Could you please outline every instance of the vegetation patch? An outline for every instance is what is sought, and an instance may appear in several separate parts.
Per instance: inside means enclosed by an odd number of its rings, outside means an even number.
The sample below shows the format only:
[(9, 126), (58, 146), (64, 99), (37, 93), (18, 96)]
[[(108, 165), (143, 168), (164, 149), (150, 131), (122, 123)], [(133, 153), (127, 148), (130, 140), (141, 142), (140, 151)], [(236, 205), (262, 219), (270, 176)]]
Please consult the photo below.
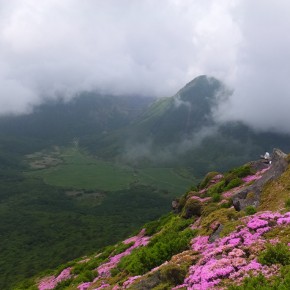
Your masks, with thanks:
[(193, 199), (189, 198), (186, 202), (181, 215), (184, 218), (189, 218), (193, 216), (200, 216), (202, 211), (202, 203), (198, 200)]
[(219, 224), (226, 225), (223, 229), (221, 233), (222, 236), (233, 229), (236, 223), (232, 223), (238, 220), (241, 215), (240, 213), (235, 211), (236, 210), (232, 208), (226, 209), (228, 208), (220, 208), (208, 214), (207, 216), (203, 215), (202, 218), (201, 226), (201, 230), (199, 233), (202, 235), (208, 235), (212, 233), (213, 232), (212, 225), (218, 222)]
[(289, 225), (288, 227), (279, 226), (281, 227), (276, 227), (271, 229), (270, 231), (265, 234), (265, 236), (268, 240), (272, 240), (274, 241), (278, 240), (281, 242), (286, 244), (289, 243), (290, 239), (290, 229)]
[(248, 215), (252, 215), (256, 213), (257, 211), (255, 207), (253, 206), (247, 206), (244, 210), (247, 216)]
[(280, 264), (284, 266), (289, 265), (290, 265), (290, 250), (289, 246), (284, 244), (285, 243), (279, 243), (272, 245), (273, 244), (268, 244), (265, 250), (259, 255), (258, 260), (261, 264), (266, 265)]
[(283, 173), (278, 179), (267, 183), (264, 187), (261, 196), (261, 202), (258, 208), (258, 210), (270, 210), (275, 211), (283, 209), (285, 207), (285, 203), (290, 199), (290, 171), (289, 169)]
[(209, 183), (212, 179), (212, 178), (218, 174), (220, 173), (213, 171), (215, 172), (210, 172), (207, 174), (206, 175), (199, 185), (199, 189), (202, 189), (206, 188), (209, 184)]
[(264, 275), (260, 274), (258, 276), (254, 276), (246, 277), (241, 285), (235, 286), (236, 285), (231, 285), (227, 288), (230, 290), (262, 290), (274, 290), (272, 289), (283, 290), (290, 289), (290, 269), (285, 267), (282, 271), (281, 270), (282, 274), (276, 277), (270, 279), (265, 277)]
[[(27, 175), (35, 177), (42, 178), (47, 184), (67, 188), (67, 192), (90, 190), (113, 191), (130, 188), (131, 186), (142, 185), (151, 186), (175, 196), (184, 191), (192, 184), (193, 180), (189, 176), (185, 177), (185, 169), (180, 169), (181, 174), (179, 174), (179, 170), (171, 168), (146, 168), (134, 169), (128, 166), (105, 161), (96, 158), (89, 155), (84, 151), (78, 149), (73, 147), (71, 148), (65, 148), (50, 152), (40, 153), (33, 155), (33, 162), (44, 163), (48, 158), (49, 154), (62, 161), (55, 164), (46, 163), (43, 167), (27, 172)], [(31, 164), (31, 154), (28, 159)]]
[(119, 271), (128, 271), (132, 275), (141, 275), (160, 265), (164, 262), (170, 260), (172, 256), (185, 250), (189, 248), (189, 243), (192, 238), (196, 233), (198, 231), (194, 231), (189, 228), (185, 228), (193, 221), (189, 220), (185, 220), (179, 217), (176, 217), (170, 221), (161, 232), (152, 238), (147, 246), (137, 249), (129, 256), (124, 257), (120, 262), (117, 267)]

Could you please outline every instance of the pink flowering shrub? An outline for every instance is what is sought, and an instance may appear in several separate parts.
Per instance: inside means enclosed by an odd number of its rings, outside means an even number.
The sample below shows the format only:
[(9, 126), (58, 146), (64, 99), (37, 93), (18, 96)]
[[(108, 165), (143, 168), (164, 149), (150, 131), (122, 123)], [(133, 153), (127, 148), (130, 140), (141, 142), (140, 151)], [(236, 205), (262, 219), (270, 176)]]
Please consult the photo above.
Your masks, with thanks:
[(130, 255), (133, 249), (143, 246), (146, 246), (149, 242), (149, 237), (144, 236), (145, 232), (144, 228), (137, 236), (132, 237), (128, 239), (123, 242), (125, 244), (129, 244), (133, 242), (134, 244), (123, 252), (114, 256), (110, 257), (109, 262), (103, 264), (98, 267), (97, 270), (99, 274), (100, 277), (109, 277), (111, 274), (111, 269), (115, 268), (120, 261), (124, 256)]
[(257, 172), (257, 173), (253, 175), (249, 175), (241, 179), (243, 180), (243, 181), (247, 183), (258, 180), (262, 177), (264, 173), (270, 169), (270, 166), (262, 170)]
[(90, 282), (86, 282), (84, 283), (83, 283), (79, 285), (78, 285), (77, 289), (82, 290), (86, 290), (93, 284)]
[(102, 283), (102, 285), (96, 288), (93, 289), (96, 290), (100, 290), (108, 288), (107, 289), (112, 285), (106, 283)]
[[(214, 289), (225, 279), (234, 282), (240, 282), (251, 273), (253, 275), (257, 275), (261, 273), (266, 277), (270, 277), (279, 273), (279, 266), (274, 264), (268, 263), (268, 265), (262, 264), (257, 260), (256, 256), (266, 248), (266, 241), (263, 235), (274, 227), (281, 225), (288, 225), (290, 222), (289, 218), (290, 213), (284, 214), (268, 212), (263, 212), (241, 219), (245, 224), (240, 226), (233, 232), (227, 236), (219, 239), (212, 243), (209, 243), (209, 236), (199, 236), (191, 240), (192, 249), (199, 252), (201, 256), (198, 262), (194, 265), (190, 267), (188, 275), (184, 282), (179, 288), (185, 287), (189, 289), (201, 290)], [(282, 252), (285, 254), (285, 245)], [(177, 286), (173, 289), (179, 289)]]
[(199, 217), (190, 227), (192, 230), (199, 229), (201, 226), (201, 217)]
[(257, 217), (253, 217), (247, 224), (247, 226), (249, 229), (256, 230), (259, 228), (263, 228), (267, 226), (268, 225), (268, 221), (261, 219)]
[(223, 192), (222, 195), (223, 198), (230, 198), (238, 191), (245, 186), (243, 185), (236, 187), (230, 190)]
[(138, 276), (129, 277), (123, 284), (123, 288), (125, 289), (129, 287), (135, 280), (141, 277), (140, 275), (136, 275)]
[(198, 196), (191, 196), (191, 199), (197, 200), (203, 203), (207, 201), (211, 200), (211, 197), (208, 197), (202, 198)]
[(63, 270), (57, 277), (53, 276), (46, 277), (41, 280), (38, 285), (38, 289), (41, 290), (45, 290), (54, 289), (57, 285), (59, 283), (63, 281), (67, 280), (71, 278), (71, 268), (67, 268)]
[[(93, 282), (88, 282), (82, 283), (76, 287), (80, 290), (86, 290), (99, 280), (102, 279), (109, 278), (111, 275), (111, 270), (117, 266), (121, 259), (122, 258), (131, 254), (132, 250), (142, 246), (146, 246), (149, 242), (150, 238), (145, 236), (145, 230), (143, 229), (138, 235), (130, 238), (122, 242), (126, 245), (128, 245), (133, 244), (128, 248), (124, 248), (126, 249), (125, 251), (110, 257), (108, 262), (102, 264), (96, 269), (98, 273), (99, 277), (95, 278)], [(101, 282), (103, 283), (103, 284), (97, 288), (94, 289), (104, 289), (110, 286), (109, 284)]]
[(197, 231), (190, 230), (190, 226), (192, 222), (190, 219), (185, 219), (175, 216), (177, 217), (172, 218), (165, 228), (158, 234), (153, 237), (150, 241), (150, 243), (147, 247), (143, 247), (135, 251), (129, 256), (123, 258), (118, 265), (118, 270), (121, 272), (126, 272), (133, 276), (134, 275), (142, 275), (163, 264), (171, 259), (175, 255), (183, 251), (188, 249), (190, 245), (190, 241)]
[(223, 175), (216, 172), (209, 172), (202, 181), (199, 186), (200, 190), (201, 189), (200, 193), (203, 189), (205, 191), (211, 186), (215, 184), (220, 181), (223, 177)]

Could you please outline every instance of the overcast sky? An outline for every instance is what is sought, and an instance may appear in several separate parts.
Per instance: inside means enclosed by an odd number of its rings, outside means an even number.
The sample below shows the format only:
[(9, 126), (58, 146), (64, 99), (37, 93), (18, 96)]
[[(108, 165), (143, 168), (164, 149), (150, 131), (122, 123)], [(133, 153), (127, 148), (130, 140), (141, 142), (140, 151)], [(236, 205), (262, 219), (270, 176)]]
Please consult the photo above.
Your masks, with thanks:
[(241, 119), (258, 128), (273, 128), (290, 132), (290, 78), (290, 0), (234, 0), (97, 0), (0, 0), (0, 112), (24, 112), (30, 105), (39, 103), (44, 96), (54, 96), (60, 94), (70, 97), (78, 91), (87, 90), (97, 90), (105, 93), (161, 96), (170, 96), (195, 77), (201, 74), (207, 74), (221, 79), (235, 91), (229, 103), (222, 111), (220, 119)]

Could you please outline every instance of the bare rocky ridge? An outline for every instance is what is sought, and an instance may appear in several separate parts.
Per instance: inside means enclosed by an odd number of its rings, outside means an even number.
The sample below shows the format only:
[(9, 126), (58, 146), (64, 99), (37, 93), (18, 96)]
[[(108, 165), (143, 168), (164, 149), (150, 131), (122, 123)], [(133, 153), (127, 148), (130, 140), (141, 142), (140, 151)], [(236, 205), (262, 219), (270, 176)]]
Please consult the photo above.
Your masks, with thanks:
[(287, 159), (287, 155), (279, 149), (274, 149), (271, 158), (271, 164), (266, 164), (264, 160), (261, 160), (250, 163), (252, 167), (259, 170), (265, 169), (269, 167), (269, 168), (263, 175), (259, 180), (257, 180), (252, 184), (248, 186), (243, 188), (239, 191), (233, 196), (233, 204), (236, 210), (238, 211), (242, 210), (248, 206), (253, 206), (257, 207), (260, 203), (260, 199), (263, 186), (268, 182), (276, 179), (281, 176), (282, 173), (287, 170), (288, 164)]

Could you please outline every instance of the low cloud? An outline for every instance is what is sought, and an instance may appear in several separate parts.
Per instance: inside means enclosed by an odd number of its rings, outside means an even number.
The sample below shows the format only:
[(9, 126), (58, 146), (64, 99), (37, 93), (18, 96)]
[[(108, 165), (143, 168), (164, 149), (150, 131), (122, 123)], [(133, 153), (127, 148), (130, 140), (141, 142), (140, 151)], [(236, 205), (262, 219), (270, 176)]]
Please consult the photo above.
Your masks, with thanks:
[(52, 98), (60, 95), (68, 99), (80, 91), (91, 90), (112, 94), (148, 95), (160, 97), (173, 95), (185, 84), (198, 75), (205, 74), (219, 78), (235, 91), (229, 102), (224, 102), (217, 115), (220, 121), (241, 120), (259, 130), (271, 129), (290, 133), (289, 127), (290, 87), (290, 51), (289, 18), (290, 2), (286, 0), (277, 1), (263, 0), (252, 1), (174, 0), (119, 1), (115, 0), (98, 1), (88, 0), (39, 1), (35, 0), (0, 0), (0, 113), (15, 112), (25, 112), (45, 98)]
[(218, 133), (218, 126), (206, 126), (208, 127), (203, 127), (199, 130), (183, 138), (175, 143), (169, 143), (169, 145), (165, 145), (159, 146), (155, 144), (154, 139), (150, 138), (146, 138), (141, 142), (134, 142), (132, 141), (127, 143), (124, 149), (124, 152), (121, 157), (122, 161), (130, 163), (132, 165), (137, 165), (143, 162), (150, 161), (151, 164), (155, 162), (158, 164), (162, 163), (167, 164), (172, 162), (177, 163), (180, 157), (181, 156), (185, 156), (187, 152), (191, 151), (198, 148), (207, 137), (210, 137)]

